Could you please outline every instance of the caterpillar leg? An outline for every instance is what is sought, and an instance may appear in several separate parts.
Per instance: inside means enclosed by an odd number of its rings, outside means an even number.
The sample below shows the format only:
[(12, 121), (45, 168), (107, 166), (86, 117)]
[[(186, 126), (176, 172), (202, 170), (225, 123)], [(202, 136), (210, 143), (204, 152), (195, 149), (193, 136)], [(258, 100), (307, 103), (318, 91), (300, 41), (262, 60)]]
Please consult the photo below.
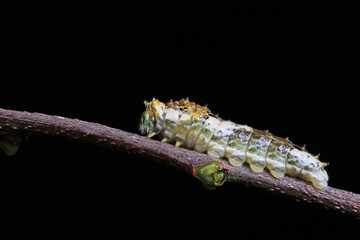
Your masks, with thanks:
[(153, 132), (151, 133), (148, 135), (147, 134), (147, 138), (151, 138), (157, 134), (154, 132)]
[(328, 186), (327, 182), (325, 181), (318, 181), (320, 182), (316, 181), (312, 181), (313, 184), (315, 188), (320, 189), (322, 189), (326, 187), (327, 186)]
[(264, 170), (265, 166), (265, 159), (254, 154), (247, 154), (247, 159), (249, 159), (250, 168), (255, 172), (262, 172)]
[(224, 155), (222, 153), (224, 152), (220, 150), (222, 149), (211, 148), (213, 149), (208, 150), (207, 153), (208, 155), (214, 158), (220, 158)]
[(245, 159), (238, 156), (233, 156), (235, 157), (229, 157), (228, 160), (230, 163), (232, 165), (236, 167), (240, 167), (245, 161)]
[(268, 168), (270, 171), (273, 177), (274, 176), (276, 178), (280, 178), (284, 177), (284, 176), (286, 172), (286, 168), (281, 166), (277, 167)]

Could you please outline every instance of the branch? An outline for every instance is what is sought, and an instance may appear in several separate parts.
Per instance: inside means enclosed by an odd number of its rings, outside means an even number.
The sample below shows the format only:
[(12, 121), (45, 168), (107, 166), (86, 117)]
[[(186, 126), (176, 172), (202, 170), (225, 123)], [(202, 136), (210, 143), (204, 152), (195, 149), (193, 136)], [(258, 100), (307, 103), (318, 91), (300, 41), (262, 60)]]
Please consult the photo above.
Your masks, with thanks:
[(205, 154), (181, 148), (177, 148), (172, 145), (163, 143), (141, 136), (95, 123), (38, 113), (32, 113), (1, 109), (0, 107), (0, 145), (2, 141), (17, 145), (25, 135), (38, 134), (56, 137), (64, 137), (68, 139), (94, 144), (116, 150), (124, 151), (132, 155), (144, 157), (150, 157), (159, 162), (177, 167), (200, 179), (203, 183), (205, 187), (212, 188), (216, 186), (221, 186), (225, 181), (234, 182), (248, 186), (286, 195), (301, 201), (306, 201), (356, 217), (360, 219), (360, 194), (356, 194), (351, 192), (330, 187), (327, 187), (321, 190), (316, 189), (311, 185), (303, 181), (288, 176), (278, 179), (271, 176), (268, 171), (257, 173), (252, 172), (247, 166), (239, 167), (233, 167), (224, 160), (214, 159)]

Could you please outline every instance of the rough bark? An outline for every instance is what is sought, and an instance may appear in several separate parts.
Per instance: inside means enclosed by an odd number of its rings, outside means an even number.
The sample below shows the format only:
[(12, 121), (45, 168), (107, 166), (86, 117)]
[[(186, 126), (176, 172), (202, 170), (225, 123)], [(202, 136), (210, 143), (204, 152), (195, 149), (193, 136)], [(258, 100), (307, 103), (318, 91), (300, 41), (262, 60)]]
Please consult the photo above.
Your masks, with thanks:
[(159, 142), (139, 135), (116, 129), (95, 123), (38, 113), (32, 113), (1, 109), (0, 107), (0, 138), (6, 139), (15, 143), (19, 142), (24, 136), (34, 134), (40, 134), (48, 136), (63, 137), (73, 140), (94, 144), (112, 149), (124, 151), (132, 155), (152, 158), (159, 162), (177, 167), (197, 177), (194, 168), (215, 161), (220, 161), (221, 167), (227, 171), (227, 177), (226, 181), (239, 183), (251, 187), (258, 188), (292, 197), (300, 201), (305, 201), (344, 213), (355, 217), (360, 218), (360, 194), (355, 193), (330, 187), (327, 187), (321, 190), (316, 189), (311, 185), (303, 181), (288, 176), (278, 179), (271, 176), (267, 170), (261, 173), (254, 173), (246, 166), (236, 168), (230, 165), (224, 160), (214, 159), (205, 154), (181, 148), (177, 148), (172, 145)]

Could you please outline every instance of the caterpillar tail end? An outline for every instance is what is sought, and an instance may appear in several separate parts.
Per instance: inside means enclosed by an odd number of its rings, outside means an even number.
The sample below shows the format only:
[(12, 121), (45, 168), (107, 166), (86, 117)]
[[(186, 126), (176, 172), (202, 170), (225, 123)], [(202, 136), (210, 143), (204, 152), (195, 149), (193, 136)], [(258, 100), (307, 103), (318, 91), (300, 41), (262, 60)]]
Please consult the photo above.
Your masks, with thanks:
[(314, 187), (320, 190), (328, 186), (328, 183), (325, 181), (320, 182), (319, 180), (319, 182), (315, 181), (312, 182), (312, 183)]
[(222, 186), (226, 180), (228, 175), (228, 171), (226, 168), (222, 167), (219, 161), (214, 161), (207, 163), (207, 164), (194, 167), (194, 176), (198, 178), (202, 183), (204, 187), (210, 190), (212, 190), (216, 189), (216, 187)]

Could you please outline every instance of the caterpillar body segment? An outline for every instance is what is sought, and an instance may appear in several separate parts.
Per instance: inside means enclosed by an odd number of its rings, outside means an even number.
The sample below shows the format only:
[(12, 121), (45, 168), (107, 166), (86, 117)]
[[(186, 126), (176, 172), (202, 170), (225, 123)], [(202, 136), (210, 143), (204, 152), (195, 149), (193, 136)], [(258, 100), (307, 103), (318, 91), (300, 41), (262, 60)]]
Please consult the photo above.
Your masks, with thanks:
[(278, 137), (273, 136), (274, 140), (272, 141), (271, 142), (269, 146), (268, 151), (266, 158), (267, 161), (266, 166), (274, 177), (279, 178), (283, 177), (286, 173), (287, 169), (286, 168), (286, 161), (288, 157), (288, 154), (291, 149), (291, 145), (285, 140)]
[(328, 176), (324, 168), (327, 164), (321, 162), (313, 155), (295, 145), (291, 141), (273, 135), (267, 131), (256, 130), (246, 125), (237, 124), (230, 121), (224, 120), (217, 116), (213, 115), (207, 107), (201, 106), (189, 101), (188, 99), (183, 99), (179, 101), (171, 101), (165, 104), (154, 98), (151, 102), (145, 102), (146, 109), (141, 116), (140, 125), (139, 127), (141, 134), (151, 137), (157, 135), (164, 141), (183, 147), (206, 153), (214, 158), (226, 158), (232, 166), (239, 167), (246, 161), (254, 172), (262, 172), (265, 168), (269, 169), (272, 175), (277, 178), (281, 178), (286, 174), (312, 183), (316, 188), (321, 189), (327, 186)]

